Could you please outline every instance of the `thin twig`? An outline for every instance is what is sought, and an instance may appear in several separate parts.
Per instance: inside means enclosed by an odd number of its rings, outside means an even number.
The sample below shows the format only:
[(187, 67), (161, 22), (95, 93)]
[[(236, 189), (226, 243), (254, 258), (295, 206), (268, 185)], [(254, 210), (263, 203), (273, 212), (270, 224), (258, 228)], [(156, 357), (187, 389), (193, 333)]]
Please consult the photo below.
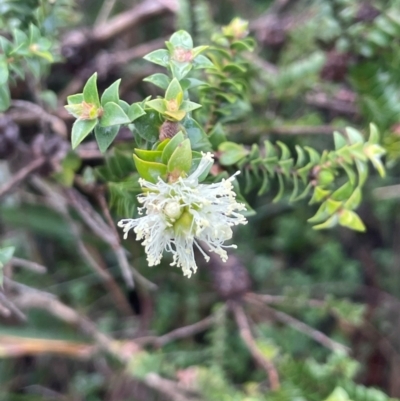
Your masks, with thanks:
[(159, 337), (155, 336), (144, 337), (135, 339), (135, 343), (136, 342), (141, 345), (149, 344), (153, 345), (157, 347), (161, 347), (165, 345), (170, 342), (180, 339), (189, 337), (201, 332), (209, 328), (214, 323), (216, 319), (215, 315), (211, 315), (191, 325), (181, 327)]
[(354, 102), (335, 98), (331, 95), (321, 92), (311, 93), (307, 94), (305, 99), (307, 104), (321, 108), (328, 109), (341, 114), (351, 115), (352, 117), (359, 115), (359, 111)]
[(12, 179), (5, 183), (0, 189), (0, 198), (7, 194), (17, 186), (20, 182), (24, 180), (31, 174), (41, 167), (45, 163), (46, 159), (43, 157), (38, 157), (32, 161), (27, 165), (16, 172), (12, 177)]
[(26, 322), (26, 317), (24, 313), (20, 311), (20, 309), (12, 302), (6, 297), (4, 293), (0, 291), (0, 303), (14, 315), (18, 320), (22, 322)]
[(183, 393), (183, 389), (180, 388), (179, 384), (171, 380), (165, 379), (155, 373), (150, 373), (145, 376), (144, 381), (148, 386), (152, 388), (165, 395), (172, 400), (177, 401), (191, 401), (200, 400), (197, 398), (189, 397)]
[(121, 361), (126, 360), (120, 352), (114, 340), (105, 334), (99, 331), (95, 324), (87, 318), (82, 316), (72, 308), (64, 304), (55, 298), (50, 298), (39, 293), (30, 293), (28, 294), (21, 294), (15, 297), (14, 300), (15, 304), (22, 309), (40, 309), (48, 311), (50, 314), (67, 323), (78, 327), (83, 332), (92, 337), (97, 344), (103, 349)]
[(37, 104), (28, 101), (22, 100), (11, 100), (11, 106), (17, 108), (25, 110), (23, 111), (28, 111), (35, 114), (39, 120), (46, 122), (50, 124), (55, 133), (57, 133), (64, 138), (68, 138), (68, 131), (66, 125), (64, 121), (58, 117), (48, 112)]
[(77, 244), (79, 253), (88, 264), (99, 276), (102, 280), (105, 286), (109, 291), (116, 304), (123, 313), (130, 316), (133, 312), (123, 292), (107, 269), (93, 257), (82, 240), (81, 241), (80, 229), (76, 222), (71, 217), (68, 211), (67, 200), (55, 190), (42, 180), (38, 179), (33, 180), (38, 189), (47, 196), (48, 204), (59, 213), (63, 216), (65, 220), (68, 224)]
[(319, 331), (299, 320), (283, 312), (273, 309), (266, 305), (261, 301), (254, 298), (246, 298), (247, 302), (251, 303), (266, 310), (272, 314), (275, 319), (279, 321), (308, 336), (314, 340), (332, 351), (336, 351), (348, 353), (350, 352), (350, 348), (333, 340), (323, 333)]
[(246, 301), (252, 302), (254, 300), (260, 301), (264, 302), (268, 304), (281, 304), (279, 305), (285, 304), (296, 307), (301, 307), (306, 306), (322, 308), (327, 306), (325, 301), (316, 299), (306, 299), (296, 300), (296, 302), (293, 302), (293, 298), (289, 296), (280, 295), (260, 294), (252, 293), (250, 292), (245, 295), (243, 299)]
[(98, 236), (111, 246), (116, 257), (127, 285), (133, 288), (134, 284), (133, 277), (145, 288), (152, 290), (157, 289), (157, 285), (151, 282), (143, 276), (135, 269), (130, 265), (124, 249), (120, 243), (119, 237), (115, 235), (113, 231), (104, 221), (99, 214), (94, 211), (89, 202), (75, 190), (70, 189), (66, 193), (71, 204), (79, 214), (88, 227)]
[(242, 306), (237, 302), (231, 302), (230, 307), (233, 312), (236, 321), (239, 328), (240, 334), (242, 338), (256, 362), (265, 370), (269, 379), (270, 385), (272, 390), (278, 390), (280, 387), (280, 385), (278, 373), (272, 361), (265, 356), (259, 349), (255, 341), (251, 332), (250, 325), (244, 311)]
[(38, 263), (23, 259), (15, 257), (13, 257), (10, 262), (12, 266), (14, 266), (21, 267), (36, 273), (43, 274), (47, 272), (47, 268), (44, 266)]

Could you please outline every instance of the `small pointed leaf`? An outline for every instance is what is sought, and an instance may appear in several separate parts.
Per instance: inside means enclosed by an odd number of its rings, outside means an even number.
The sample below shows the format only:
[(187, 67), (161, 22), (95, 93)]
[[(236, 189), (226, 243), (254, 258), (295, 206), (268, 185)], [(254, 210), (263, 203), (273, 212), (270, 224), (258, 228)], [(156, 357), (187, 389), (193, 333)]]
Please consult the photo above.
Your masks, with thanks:
[(97, 107), (101, 107), (97, 88), (97, 73), (94, 73), (89, 79), (85, 85), (83, 89), (83, 97), (85, 102), (91, 104), (95, 105)]
[(189, 33), (184, 30), (180, 30), (176, 32), (170, 37), (170, 40), (168, 41), (174, 45), (174, 47), (182, 47), (186, 49), (192, 49), (193, 47), (193, 42), (192, 38)]
[(98, 119), (86, 120), (77, 119), (74, 123), (72, 129), (71, 137), (72, 147), (74, 149), (87, 137), (94, 128), (98, 122)]
[(103, 127), (99, 125), (96, 125), (94, 129), (95, 137), (100, 150), (103, 154), (106, 151), (113, 141), (117, 135), (119, 131), (120, 127), (119, 125), (115, 125), (108, 127)]
[(141, 177), (150, 182), (155, 183), (160, 179), (158, 178), (165, 179), (167, 174), (167, 167), (165, 164), (154, 162), (150, 162), (142, 160), (135, 154), (133, 156), (136, 168)]
[(105, 90), (101, 98), (101, 105), (104, 107), (106, 103), (111, 102), (119, 104), (119, 87), (121, 80), (122, 79), (119, 79), (116, 81), (110, 86)]
[(100, 119), (100, 126), (107, 127), (115, 125), (127, 124), (131, 121), (121, 107), (117, 103), (109, 102), (105, 104), (103, 110), (103, 114)]
[(366, 228), (364, 224), (360, 218), (355, 212), (348, 210), (344, 210), (340, 213), (339, 220), (339, 224), (345, 227), (347, 227), (356, 231), (360, 231), (363, 232), (367, 229)]
[(183, 95), (183, 91), (180, 85), (178, 80), (175, 78), (174, 78), (169, 85), (165, 94), (165, 98), (167, 101), (177, 99), (182, 93)]
[(192, 153), (189, 139), (185, 139), (184, 141), (179, 144), (171, 156), (168, 162), (167, 168), (169, 173), (176, 172), (174, 171), (189, 173), (192, 163)]
[(153, 63), (156, 64), (160, 65), (164, 67), (168, 67), (170, 58), (169, 53), (167, 50), (163, 49), (159, 49), (152, 52), (143, 57), (144, 59)]
[(153, 74), (142, 80), (144, 81), (152, 83), (157, 86), (165, 90), (166, 90), (168, 86), (170, 83), (170, 78), (165, 74), (159, 73), (155, 73), (157, 74)]

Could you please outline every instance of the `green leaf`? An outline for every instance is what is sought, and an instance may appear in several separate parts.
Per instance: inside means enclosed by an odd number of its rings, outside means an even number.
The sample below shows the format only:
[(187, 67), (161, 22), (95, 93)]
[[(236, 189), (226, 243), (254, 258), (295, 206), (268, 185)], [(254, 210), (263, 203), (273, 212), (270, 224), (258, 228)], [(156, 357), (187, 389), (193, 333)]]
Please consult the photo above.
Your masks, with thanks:
[(195, 57), (193, 61), (194, 68), (196, 69), (215, 68), (215, 67), (211, 60), (210, 60), (206, 57), (204, 55), (200, 55), (196, 57)]
[(203, 107), (199, 104), (194, 102), (188, 101), (184, 100), (186, 101), (183, 101), (180, 107), (180, 109), (185, 111), (188, 112), (195, 110), (201, 107)]
[(7, 110), (10, 106), (10, 94), (8, 85), (3, 84), (5, 85), (0, 85), (0, 112), (3, 112)]
[(152, 52), (143, 57), (144, 59), (153, 63), (156, 64), (160, 65), (164, 67), (168, 67), (170, 58), (169, 53), (167, 50), (163, 49), (159, 49)]
[(159, 134), (159, 128), (161, 124), (160, 116), (158, 112), (151, 110), (147, 110), (146, 114), (136, 119), (134, 123), (135, 128), (139, 136), (149, 142), (154, 143), (158, 140)]
[(352, 401), (348, 394), (344, 389), (340, 387), (336, 387), (334, 390), (324, 401)]
[(356, 209), (359, 205), (362, 199), (362, 195), (361, 191), (359, 187), (357, 187), (354, 191), (353, 193), (345, 203), (344, 206), (347, 209), (352, 210)]
[(179, 110), (175, 111), (165, 111), (164, 114), (165, 115), (171, 118), (176, 121), (181, 121), (186, 116), (186, 112), (183, 110)]
[(156, 73), (149, 76), (142, 80), (144, 81), (152, 83), (157, 86), (165, 90), (166, 90), (168, 86), (170, 83), (170, 78), (165, 74), (160, 73)]
[(0, 249), (0, 267), (2, 267), (11, 260), (15, 250), (15, 247), (9, 246), (10, 247), (5, 247)]
[(146, 102), (146, 106), (151, 108), (155, 110), (161, 114), (164, 114), (166, 110), (165, 100), (163, 99), (154, 99)]
[(0, 56), (0, 85), (3, 85), (7, 83), (9, 75), (8, 66), (8, 65), (4, 56)]
[(349, 181), (348, 181), (336, 190), (335, 190), (331, 196), (331, 198), (337, 201), (346, 201), (350, 197), (354, 190), (354, 188), (353, 184)]
[(312, 148), (307, 146), (304, 146), (304, 149), (308, 152), (310, 161), (313, 164), (318, 164), (320, 160), (320, 156), (318, 152)]
[(101, 107), (97, 88), (97, 73), (94, 73), (89, 79), (85, 85), (83, 89), (83, 97), (85, 102), (91, 104), (95, 105), (97, 107)]
[(119, 79), (116, 81), (104, 91), (102, 96), (101, 99), (101, 105), (104, 107), (106, 103), (111, 102), (118, 104), (119, 102), (119, 87), (121, 80), (122, 79)]
[(167, 101), (170, 100), (177, 100), (183, 95), (183, 91), (180, 85), (178, 80), (175, 78), (174, 78), (169, 85), (167, 89), (165, 94), (165, 98)]
[(377, 127), (375, 124), (371, 123), (370, 126), (370, 135), (368, 141), (368, 143), (379, 143), (379, 132)]
[(331, 228), (337, 225), (338, 223), (338, 216), (335, 214), (332, 216), (323, 223), (312, 227), (316, 230)]
[(249, 151), (242, 145), (236, 144), (238, 143), (226, 141), (219, 145), (218, 150), (220, 152), (219, 161), (221, 165), (227, 166), (232, 165), (236, 163), (243, 158), (248, 155)]
[(155, 162), (150, 162), (139, 159), (134, 153), (133, 157), (135, 164), (137, 170), (141, 177), (150, 182), (156, 183), (160, 177), (162, 179), (166, 178), (167, 172), (167, 165)]
[(100, 106), (99, 94), (97, 90), (97, 72), (95, 72), (88, 80), (83, 88), (83, 99), (86, 103), (93, 104), (97, 107), (99, 108)]
[(296, 152), (297, 154), (297, 158), (295, 166), (298, 168), (302, 166), (303, 166), (306, 161), (306, 158), (305, 153), (302, 147), (298, 145), (295, 145)]
[(172, 139), (168, 138), (164, 140), (155, 144), (155, 150), (159, 151), (163, 151), (166, 146), (170, 141)]
[(199, 54), (203, 52), (209, 48), (209, 46), (205, 45), (201, 46), (198, 46), (194, 48), (193, 47), (192, 53), (193, 57), (197, 57)]
[(170, 37), (169, 42), (173, 44), (175, 48), (176, 47), (182, 47), (186, 49), (192, 49), (193, 47), (193, 42), (192, 38), (189, 33), (184, 30), (180, 30), (176, 32)]
[(145, 161), (158, 162), (162, 162), (162, 151), (160, 150), (148, 150), (140, 149), (136, 148), (135, 151), (136, 155), (141, 159)]
[(217, 123), (212, 129), (210, 133), (209, 134), (208, 138), (212, 145), (214, 149), (218, 148), (219, 145), (227, 140), (224, 129), (221, 123)]
[(131, 121), (134, 121), (140, 117), (146, 114), (146, 113), (142, 107), (137, 103), (132, 103), (134, 104), (130, 105), (128, 110), (126, 113)]
[(317, 211), (314, 216), (313, 216), (307, 220), (309, 223), (314, 224), (319, 223), (329, 218), (330, 214), (327, 212), (326, 207), (326, 202), (322, 203)]
[(169, 159), (167, 167), (169, 173), (176, 171), (188, 173), (190, 170), (192, 163), (192, 153), (189, 139), (185, 139), (184, 141), (179, 144)]
[(182, 132), (183, 131), (179, 131), (167, 144), (164, 149), (162, 155), (162, 162), (166, 164), (168, 164), (170, 158), (179, 144), (183, 142), (185, 138)]
[(364, 143), (364, 139), (362, 134), (357, 130), (351, 127), (346, 127), (346, 131), (350, 144), (359, 143), (359, 142)]
[(198, 123), (198, 122), (186, 115), (186, 118), (182, 121), (182, 125), (186, 132), (188, 137), (190, 140), (192, 149), (194, 150), (206, 152), (212, 150), (211, 144), (206, 134), (203, 129)]
[(35, 43), (39, 40), (41, 36), (39, 28), (32, 24), (30, 24), (29, 29), (29, 40), (31, 44)]
[(363, 186), (365, 183), (368, 177), (368, 167), (367, 163), (357, 160), (355, 160), (355, 163), (358, 171), (359, 179), (359, 186)]
[(106, 151), (113, 141), (117, 135), (119, 131), (120, 127), (119, 125), (115, 125), (108, 127), (103, 127), (99, 125), (96, 125), (94, 129), (95, 137), (100, 150), (103, 154)]
[(86, 120), (77, 119), (74, 123), (72, 129), (71, 137), (72, 147), (74, 149), (85, 139), (94, 128), (98, 122), (98, 119)]
[(68, 105), (81, 104), (84, 100), (83, 98), (83, 94), (75, 94), (67, 97), (67, 99)]
[(310, 205), (316, 203), (318, 203), (324, 200), (330, 195), (331, 191), (323, 189), (322, 187), (318, 186), (316, 186), (314, 190), (313, 196), (309, 202)]
[(344, 210), (340, 213), (339, 220), (339, 224), (342, 226), (350, 228), (354, 230), (363, 232), (367, 229), (366, 228), (364, 224), (358, 215), (354, 212), (350, 210)]
[(2, 288), (3, 284), (3, 268), (11, 259), (14, 253), (15, 249), (15, 247), (9, 246), (11, 247), (7, 247), (0, 249), (0, 285)]
[(284, 180), (282, 175), (280, 174), (278, 174), (278, 176), (279, 190), (277, 194), (272, 201), (273, 203), (277, 202), (282, 198), (284, 191)]
[(195, 78), (185, 78), (180, 81), (180, 85), (181, 84), (183, 90), (186, 90), (200, 86), (206, 86), (210, 85), (206, 82)]
[(340, 149), (347, 145), (347, 141), (345, 137), (339, 132), (338, 131), (334, 131), (333, 136), (334, 134), (334, 138), (335, 148), (336, 150)]
[(107, 127), (115, 125), (127, 124), (131, 121), (121, 107), (117, 103), (109, 102), (105, 104), (103, 110), (103, 114), (100, 119), (100, 125), (103, 127)]
[(193, 64), (189, 62), (183, 62), (185, 63), (178, 62), (175, 60), (171, 60), (170, 65), (171, 71), (174, 78), (180, 81), (181, 80), (190, 72), (193, 67)]

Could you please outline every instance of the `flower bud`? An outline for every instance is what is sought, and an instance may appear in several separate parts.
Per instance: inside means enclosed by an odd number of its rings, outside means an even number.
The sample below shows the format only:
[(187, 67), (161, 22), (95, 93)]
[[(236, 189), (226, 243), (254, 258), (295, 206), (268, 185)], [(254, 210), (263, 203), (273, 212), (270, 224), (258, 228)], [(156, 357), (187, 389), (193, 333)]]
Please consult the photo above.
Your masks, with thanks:
[(193, 225), (193, 216), (190, 212), (184, 211), (181, 216), (174, 225), (174, 231), (176, 236), (185, 237), (191, 237), (192, 235), (193, 229), (192, 231)]

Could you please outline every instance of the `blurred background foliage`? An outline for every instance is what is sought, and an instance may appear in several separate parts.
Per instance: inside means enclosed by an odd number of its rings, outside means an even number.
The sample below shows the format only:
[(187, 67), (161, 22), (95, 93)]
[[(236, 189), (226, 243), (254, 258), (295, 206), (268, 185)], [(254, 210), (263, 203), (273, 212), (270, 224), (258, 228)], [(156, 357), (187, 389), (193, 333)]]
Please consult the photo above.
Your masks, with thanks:
[[(11, 29), (25, 31), (33, 24), (41, 26), (43, 52), (29, 47), (15, 66), (10, 88), (11, 109), (0, 115), (0, 245), (5, 250), (0, 256), (5, 274), (4, 291), (25, 314), (11, 313), (0, 314), (0, 401), (69, 400), (219, 400), (297, 400), (362, 401), (400, 398), (400, 236), (398, 162), (400, 155), (400, 78), (399, 74), (400, 0), (223, 0), (216, 2), (205, 0), (154, 1), (100, 0), (77, 1), (67, 0), (0, 0), (0, 34), (12, 42)], [(149, 269), (140, 245), (132, 238), (122, 243), (135, 270), (136, 288), (128, 287), (119, 267), (126, 261), (110, 220), (133, 215), (138, 188), (132, 158), (131, 134), (122, 129), (112, 150), (104, 158), (90, 139), (73, 153), (57, 140), (68, 133), (73, 122), (62, 109), (67, 96), (80, 91), (91, 74), (97, 70), (100, 90), (122, 77), (120, 97), (131, 103), (162, 93), (142, 78), (161, 71), (141, 58), (159, 47), (177, 29), (187, 29), (197, 45), (210, 44), (214, 33), (238, 16), (249, 21), (250, 36), (256, 39), (256, 51), (242, 56), (247, 72), (231, 71), (249, 87), (246, 96), (229, 86), (226, 91), (241, 99), (230, 104), (230, 113), (222, 116), (205, 105), (198, 116), (204, 127), (221, 122), (228, 139), (249, 145), (281, 140), (293, 151), (298, 144), (322, 150), (334, 148), (332, 132), (350, 125), (365, 131), (371, 121), (378, 125), (386, 151), (387, 177), (383, 180), (371, 171), (359, 213), (368, 230), (361, 234), (342, 228), (316, 232), (307, 222), (311, 209), (306, 200), (289, 205), (290, 191), (277, 203), (271, 203), (279, 188), (274, 180), (269, 191), (258, 198), (253, 187), (245, 197), (256, 213), (234, 234), (238, 248), (225, 267), (213, 260), (189, 280), (165, 263)], [(20, 169), (33, 164), (32, 154), (44, 160), (26, 182), (4, 195), (1, 191)], [(279, 386), (272, 391), (271, 372), (258, 364), (251, 346), (278, 371)], [(189, 334), (173, 331), (196, 323), (203, 322)], [(39, 106), (40, 110), (18, 103), (12, 99), (23, 99)], [(198, 91), (197, 96), (205, 100), (216, 92)], [(250, 343), (245, 341), (247, 325), (253, 334)], [(0, 98), (6, 99), (8, 89), (1, 88)], [(37, 262), (33, 267), (20, 259)], [(99, 352), (99, 343), (107, 352)], [(62, 165), (54, 172), (53, 164)]]

